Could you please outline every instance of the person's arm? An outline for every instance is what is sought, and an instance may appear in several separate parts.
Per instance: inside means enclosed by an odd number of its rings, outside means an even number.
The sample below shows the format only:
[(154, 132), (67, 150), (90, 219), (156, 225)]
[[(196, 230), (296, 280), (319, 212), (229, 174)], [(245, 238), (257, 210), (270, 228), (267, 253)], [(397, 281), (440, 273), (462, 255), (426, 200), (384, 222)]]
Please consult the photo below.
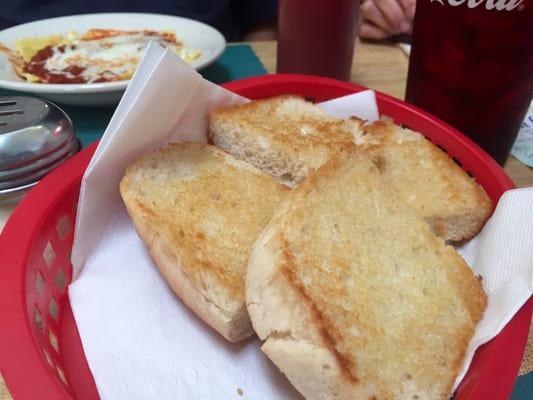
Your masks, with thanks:
[(416, 0), (364, 0), (361, 7), (362, 20), (359, 33), (362, 38), (373, 39), (383, 39), (392, 36), (405, 33), (411, 33)]

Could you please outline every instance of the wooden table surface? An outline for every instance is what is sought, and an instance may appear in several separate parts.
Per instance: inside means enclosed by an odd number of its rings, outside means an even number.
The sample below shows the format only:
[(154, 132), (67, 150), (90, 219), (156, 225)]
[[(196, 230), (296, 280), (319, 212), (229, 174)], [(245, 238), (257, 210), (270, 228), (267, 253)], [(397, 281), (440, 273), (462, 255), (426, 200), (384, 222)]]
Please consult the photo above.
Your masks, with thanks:
[[(357, 42), (352, 69), (351, 80), (372, 89), (380, 91), (401, 99), (404, 97), (408, 64), (408, 58), (400, 48), (391, 44), (376, 44)], [(507, 161), (504, 169), (518, 187), (533, 186), (533, 169), (527, 167), (511, 156)], [(276, 65), (276, 47), (275, 42), (255, 42), (250, 44), (269, 73), (274, 73)], [(523, 373), (532, 370), (533, 341), (531, 329), (530, 338), (521, 372)], [(11, 399), (0, 375), (0, 400), (9, 400)]]

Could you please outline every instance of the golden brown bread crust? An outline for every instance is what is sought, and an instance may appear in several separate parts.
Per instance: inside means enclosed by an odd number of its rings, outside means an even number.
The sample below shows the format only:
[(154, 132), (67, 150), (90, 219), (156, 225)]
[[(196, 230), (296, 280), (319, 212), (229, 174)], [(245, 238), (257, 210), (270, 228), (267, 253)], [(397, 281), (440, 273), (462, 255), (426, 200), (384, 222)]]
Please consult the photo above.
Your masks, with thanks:
[[(221, 108), (211, 113), (211, 118), (238, 118), (238, 122), (244, 128), (251, 127), (250, 134), (270, 138), (291, 149), (298, 152), (310, 147), (327, 144), (334, 149), (346, 143), (351, 143), (354, 139), (352, 131), (346, 130), (346, 121), (329, 116), (316, 107), (311, 113), (291, 114), (279, 115), (279, 108), (286, 101), (295, 101), (303, 103), (298, 106), (313, 104), (306, 101), (302, 96), (294, 95), (279, 95), (265, 99), (255, 100), (247, 103)], [(271, 120), (280, 117), (279, 122), (283, 122), (283, 125), (273, 125)], [(311, 125), (304, 133), (302, 130), (307, 124)]]
[[(262, 339), (266, 339), (265, 351), (303, 394), (310, 398), (396, 398), (417, 395), (421, 398), (447, 398), (476, 325), (486, 306), (486, 297), (478, 280), (458, 254), (434, 235), (423, 221), (394, 197), (381, 181), (377, 170), (361, 152), (352, 150), (331, 160), (289, 194), (281, 207), (256, 243), (248, 266), (247, 289), (247, 304), (254, 328)], [(296, 314), (283, 310), (283, 304), (291, 308), (298, 302), (279, 299), (284, 295), (273, 287), (279, 285), (278, 274), (282, 274), (291, 285), (293, 294), (300, 298), (300, 308), (304, 303), (311, 322), (302, 329), (301, 322), (291, 326), (289, 320), (297, 321), (304, 311), (300, 310)], [(326, 363), (328, 371), (339, 371), (311, 389), (301, 375), (321, 377), (324, 347), (335, 356), (336, 367)], [(300, 373), (292, 364), (290, 347), (300, 350), (303, 344), (311, 354), (305, 366), (299, 365)], [(303, 330), (319, 332), (320, 340), (301, 336)]]
[(322, 339), (321, 344), (328, 348), (334, 356), (341, 370), (349, 380), (357, 384), (356, 367), (351, 359), (339, 352), (336, 346), (335, 332), (328, 328), (330, 325), (310, 296), (306, 292), (300, 281), (298, 280), (293, 271), (295, 263), (293, 255), (288, 250), (288, 243), (283, 239), (281, 239), (283, 243), (282, 257), (280, 261), (280, 273), (301, 297), (303, 301), (308, 308), (313, 321), (318, 329)]
[(276, 96), (214, 111), (210, 114), (209, 135), (212, 143), (237, 157), (247, 161), (283, 182), (294, 186), (318, 168), (347, 144), (354, 142), (367, 149), (369, 156), (376, 161), (385, 178), (398, 191), (398, 195), (418, 212), (430, 225), (436, 234), (446, 240), (453, 241), (467, 240), (477, 234), (492, 211), (492, 203), (482, 188), (453, 162), (448, 156), (418, 133), (400, 127), (390, 122), (380, 121), (364, 124), (358, 119), (342, 120), (331, 117), (299, 96)]
[(176, 145), (170, 145), (144, 156), (129, 167), (120, 185), (121, 194), (139, 235), (148, 246), (156, 264), (178, 296), (203, 319), (230, 340), (239, 340), (252, 333), (244, 303), (244, 276), (249, 252), (256, 237), (269, 220), (280, 199), (288, 189), (256, 169), (209, 145), (187, 143)]
[(127, 210), (139, 235), (143, 240), (160, 272), (171, 288), (180, 298), (195, 314), (229, 341), (238, 341), (249, 337), (253, 332), (246, 309), (241, 305), (240, 309), (231, 311), (219, 306), (212, 301), (206, 293), (196, 287), (186, 274), (179, 268), (180, 262), (172, 244), (165, 235), (160, 235), (154, 227), (146, 222), (145, 217), (151, 212), (143, 207), (141, 203), (134, 201), (126, 203)]
[(492, 202), (482, 187), (470, 177), (449, 157), (420, 134), (385, 121), (378, 121), (362, 127), (362, 141), (368, 157), (373, 159), (383, 178), (396, 192), (400, 199), (417, 211), (429, 224), (434, 232), (445, 240), (460, 241), (472, 238), (479, 232), (493, 210)]
[(332, 117), (313, 104), (304, 100), (302, 96), (283, 95), (261, 100), (255, 100), (245, 104), (218, 109), (209, 114), (209, 137), (211, 142), (238, 158), (249, 162), (285, 183), (296, 185), (310, 173), (322, 165), (325, 161), (346, 144), (353, 142), (354, 138), (359, 135), (359, 127), (363, 121), (356, 119), (344, 120)]

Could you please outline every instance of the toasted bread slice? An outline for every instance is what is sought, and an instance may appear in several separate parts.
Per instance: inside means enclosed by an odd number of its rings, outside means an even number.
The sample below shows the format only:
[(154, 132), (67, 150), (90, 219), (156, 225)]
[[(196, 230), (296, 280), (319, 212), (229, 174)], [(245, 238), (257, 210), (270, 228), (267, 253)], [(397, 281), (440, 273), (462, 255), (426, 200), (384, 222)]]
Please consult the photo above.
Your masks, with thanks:
[(359, 134), (359, 127), (363, 121), (357, 119), (347, 120), (333, 118), (312, 103), (305, 100), (300, 96), (284, 95), (215, 110), (209, 114), (209, 136), (212, 143), (240, 159), (245, 160), (272, 175), (284, 183), (293, 186), (297, 184), (310, 173), (318, 168), (330, 157), (344, 145), (353, 141)]
[(426, 220), (436, 234), (446, 240), (457, 241), (471, 238), (477, 234), (492, 212), (492, 203), (483, 188), (470, 177), (449, 157), (441, 150), (420, 134), (411, 130), (402, 128), (390, 122), (380, 121), (370, 124), (365, 124), (362, 129), (367, 155), (373, 159), (386, 183), (394, 189), (396, 195)]
[(492, 211), (492, 204), (485, 191), (443, 152), (419, 134), (391, 123), (381, 121), (371, 124), (364, 124), (358, 119), (340, 120), (329, 116), (313, 104), (298, 96), (278, 96), (217, 110), (210, 114), (210, 138), (213, 143), (238, 158), (248, 161), (280, 180), (293, 186), (297, 184), (345, 145), (354, 142), (361, 146), (371, 148), (372, 157), (379, 161), (386, 179), (397, 191), (397, 195), (421, 214), (439, 236), (446, 240), (457, 241), (469, 239), (477, 234)]
[(149, 249), (154, 262), (175, 293), (202, 319), (230, 341), (240, 340), (253, 334), (244, 301), (244, 283), (246, 266), (253, 242), (270, 219), (281, 198), (288, 189), (260, 171), (210, 145), (186, 143), (172, 145), (152, 152), (132, 164), (127, 170), (120, 184), (120, 191), (128, 212), (139, 235)]
[(254, 330), (265, 342), (262, 349), (307, 399), (447, 399), (471, 338), (486, 306), (486, 296), (478, 279), (455, 250), (433, 234), (426, 222), (396, 197), (383, 182), (375, 165), (360, 152), (353, 149), (340, 153), (288, 194), (254, 245), (248, 266), (246, 281), (246, 302)]

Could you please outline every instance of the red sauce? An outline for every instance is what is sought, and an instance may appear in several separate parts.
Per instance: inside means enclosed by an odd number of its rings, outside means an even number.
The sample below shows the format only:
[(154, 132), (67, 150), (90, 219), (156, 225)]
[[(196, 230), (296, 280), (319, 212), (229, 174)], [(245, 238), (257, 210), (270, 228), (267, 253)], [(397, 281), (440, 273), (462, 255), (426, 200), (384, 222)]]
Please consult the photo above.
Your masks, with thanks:
[[(47, 60), (54, 55), (54, 51), (52, 46), (47, 46), (37, 52), (24, 67), (25, 72), (32, 74), (38, 77), (45, 83), (87, 83), (88, 79), (81, 74), (87, 69), (78, 65), (71, 65), (59, 72), (52, 72), (47, 69), (45, 65)], [(92, 38), (87, 40), (98, 39), (106, 37), (115, 36), (123, 34), (131, 34), (140, 33), (134, 31), (130, 32), (96, 29), (90, 31)], [(147, 30), (141, 32), (147, 36), (157, 36), (168, 42), (177, 42), (174, 34), (165, 32), (158, 32)], [(116, 76), (112, 74), (103, 74), (91, 81), (97, 83), (114, 81)], [(59, 52), (64, 53), (66, 49), (66, 44), (56, 48)], [(71, 44), (73, 50), (77, 47)]]
[(40, 50), (31, 58), (30, 63), (35, 63), (44, 62), (53, 55), (53, 51), (52, 46), (47, 46)]
[[(86, 83), (87, 79), (81, 75), (86, 68), (76, 65), (71, 65), (64, 70), (64, 73), (53, 73), (46, 69), (45, 64), (47, 59), (53, 56), (53, 50), (51, 46), (47, 46), (37, 52), (25, 66), (25, 71), (37, 76), (47, 83)], [(65, 45), (58, 47), (59, 52), (65, 52)]]
[(158, 37), (170, 43), (174, 43), (178, 44), (178, 43), (177, 39), (173, 33), (169, 32), (160, 32), (149, 30), (144, 30), (142, 31), (145, 36), (153, 36)]

